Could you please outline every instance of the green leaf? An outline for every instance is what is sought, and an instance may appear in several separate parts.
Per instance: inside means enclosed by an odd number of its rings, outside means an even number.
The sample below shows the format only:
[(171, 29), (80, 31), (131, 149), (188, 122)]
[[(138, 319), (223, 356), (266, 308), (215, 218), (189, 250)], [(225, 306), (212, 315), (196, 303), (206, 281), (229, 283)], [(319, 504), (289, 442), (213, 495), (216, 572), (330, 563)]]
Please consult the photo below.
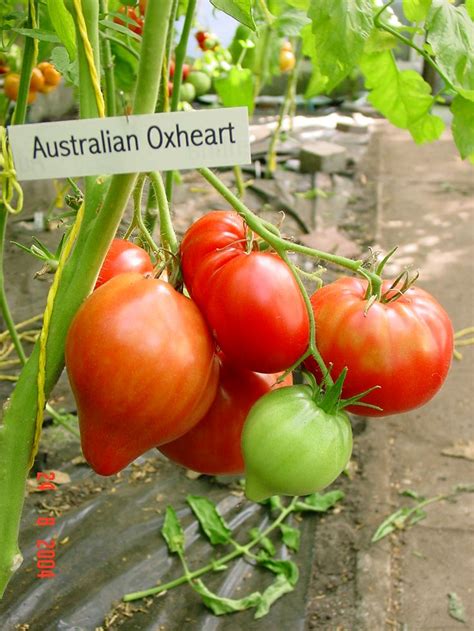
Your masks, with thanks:
[[(111, 20), (107, 19), (99, 20), (99, 24), (106, 27), (111, 30), (131, 38), (141, 43), (141, 36), (131, 30), (127, 27), (116, 23)], [(122, 16), (121, 19), (125, 22), (130, 19), (125, 16)]]
[(464, 606), (461, 600), (457, 594), (453, 592), (448, 593), (448, 612), (451, 617), (461, 622), (465, 623), (466, 619)]
[(466, 9), (471, 19), (474, 20), (474, 0), (466, 0), (465, 7), (466, 5)]
[(191, 585), (196, 592), (200, 594), (204, 604), (217, 616), (240, 611), (254, 607), (260, 603), (262, 596), (260, 592), (255, 592), (246, 597), (239, 599), (232, 599), (219, 596), (209, 590), (201, 580), (198, 579), (191, 582)]
[(474, 100), (474, 24), (464, 6), (454, 6), (444, 0), (434, 0), (426, 23), (427, 39), (433, 50), (438, 65), (459, 93), (467, 99)]
[(297, 9), (305, 11), (309, 10), (310, 0), (287, 0), (287, 3)]
[(260, 537), (260, 530), (257, 528), (252, 528), (249, 532), (249, 536), (251, 540), (259, 538), (259, 544), (264, 551), (270, 556), (275, 556), (276, 551), (275, 547), (272, 542), (268, 537)]
[(273, 583), (261, 594), (261, 598), (256, 610), (254, 617), (256, 619), (262, 618), (263, 616), (267, 615), (270, 609), (271, 605), (285, 594), (294, 590), (294, 588), (288, 580), (286, 576), (282, 574), (279, 574)]
[(79, 74), (77, 60), (71, 62), (66, 48), (62, 46), (56, 46), (51, 52), (50, 58), (52, 63), (68, 82), (77, 87), (79, 86)]
[[(363, 53), (364, 45), (373, 28), (373, 6), (371, 0), (327, 0), (323, 2), (316, 0), (312, 1), (307, 15), (312, 19), (312, 30), (313, 37), (312, 42), (305, 32), (305, 52), (310, 55), (316, 72), (316, 77), (325, 77), (324, 90), (329, 92), (347, 76)], [(319, 85), (322, 80), (318, 79), (313, 82), (312, 90), (315, 90), (315, 81)]]
[(294, 562), (286, 560), (266, 559), (259, 559), (259, 564), (269, 570), (275, 574), (279, 575), (281, 574), (285, 576), (285, 577), (292, 586), (295, 586), (299, 578), (299, 571), (297, 566)]
[(425, 20), (427, 16), (431, 6), (433, 0), (403, 0), (403, 10), (406, 17), (409, 21), (417, 23)]
[(56, 43), (61, 43), (59, 37), (53, 32), (40, 29), (28, 28), (11, 28), (12, 31), (26, 37), (31, 37), (41, 41)]
[(224, 107), (247, 106), (250, 114), (253, 112), (254, 104), (254, 75), (250, 69), (244, 68), (232, 67), (228, 73), (219, 76), (214, 79), (214, 86), (219, 97)]
[(374, 29), (371, 33), (365, 44), (364, 51), (366, 53), (371, 53), (384, 51), (393, 49), (397, 44), (397, 40), (392, 34), (382, 30), (378, 29)]
[(344, 498), (345, 494), (339, 490), (331, 491), (324, 494), (315, 493), (307, 496), (303, 500), (296, 503), (295, 510), (298, 512), (326, 512)]
[(172, 506), (167, 506), (164, 522), (161, 531), (161, 533), (167, 544), (168, 548), (171, 553), (175, 553), (184, 554), (184, 543), (185, 541), (184, 532), (181, 526), (178, 516)]
[(415, 507), (415, 508), (404, 507), (396, 511), (384, 520), (377, 529), (372, 537), (371, 542), (374, 543), (380, 540), (396, 530), (404, 529), (409, 527), (426, 518), (426, 513), (422, 510)]
[(452, 133), (457, 147), (462, 158), (474, 158), (474, 103), (465, 99), (461, 96), (457, 96), (453, 101), (451, 105), (451, 110), (453, 114), (452, 129)]
[(186, 499), (199, 522), (202, 528), (212, 545), (228, 543), (231, 537), (231, 531), (211, 501), (204, 497), (188, 495)]
[(278, 17), (275, 21), (272, 28), (284, 37), (294, 37), (299, 36), (303, 27), (311, 22), (304, 12), (293, 9), (288, 9)]
[(280, 529), (282, 534), (282, 538), (285, 545), (292, 550), (296, 552), (299, 550), (300, 544), (300, 537), (301, 533), (298, 529), (285, 524), (280, 524)]
[(211, 0), (211, 4), (229, 15), (246, 26), (256, 31), (256, 26), (253, 15), (252, 0)]
[(47, 0), (48, 11), (51, 22), (58, 36), (68, 52), (70, 60), (74, 60), (76, 56), (76, 46), (74, 21), (72, 16), (65, 6), (64, 0)]
[(388, 120), (398, 127), (408, 129), (417, 143), (437, 139), (445, 127), (440, 118), (430, 115), (430, 110), (434, 101), (429, 84), (416, 72), (412, 70), (399, 71), (392, 52), (387, 51), (378, 53), (366, 54), (360, 59), (360, 66), (365, 78), (367, 88), (371, 89), (368, 99)]
[(425, 498), (422, 496), (417, 492), (411, 489), (406, 489), (404, 490), (399, 492), (399, 495), (412, 498), (417, 500), (420, 501), (424, 501)]

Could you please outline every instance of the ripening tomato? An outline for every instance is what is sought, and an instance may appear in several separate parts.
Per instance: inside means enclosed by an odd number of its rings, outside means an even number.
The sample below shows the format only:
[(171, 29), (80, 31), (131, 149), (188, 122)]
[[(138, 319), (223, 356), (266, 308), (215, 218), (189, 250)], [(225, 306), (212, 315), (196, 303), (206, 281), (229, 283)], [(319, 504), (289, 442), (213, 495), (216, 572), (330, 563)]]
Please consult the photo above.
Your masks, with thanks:
[(139, 0), (139, 8), (141, 16), (145, 16), (146, 9), (147, 5), (147, 0)]
[(172, 59), (169, 64), (169, 78), (172, 79), (173, 79), (175, 71), (175, 61)]
[(200, 308), (216, 337), (218, 344), (228, 358), (236, 364), (256, 372), (273, 373), (285, 370), (305, 352), (309, 338), (309, 320), (302, 294), (289, 268), (284, 261), (274, 254), (256, 251), (246, 252), (247, 245), (245, 225), (239, 215), (232, 211), (215, 211), (202, 218), (187, 231), (181, 246), (183, 277), (189, 292)]
[(261, 374), (240, 368), (227, 361), (222, 354), (219, 384), (216, 396), (207, 414), (188, 432), (176, 440), (160, 447), (160, 451), (173, 461), (195, 471), (209, 475), (236, 474), (244, 472), (244, 464), (241, 449), (241, 435), (243, 426), (250, 409), (257, 400), (272, 389), (293, 384), (291, 374), (280, 384), (275, 384), (280, 374)]
[[(381, 407), (381, 411), (358, 405), (347, 408), (353, 413), (368, 416), (384, 416), (408, 411), (424, 404), (433, 397), (445, 381), (451, 362), (453, 350), (453, 329), (448, 315), (437, 301), (427, 292), (414, 286), (391, 302), (374, 302), (367, 311), (367, 301), (365, 297), (367, 283), (364, 279), (344, 277), (319, 289), (311, 299), (316, 321), (316, 339), (319, 350), (327, 366), (332, 365), (332, 375), (335, 380), (345, 366), (348, 370), (342, 393), (344, 398), (349, 398), (377, 385), (381, 387), (367, 395), (362, 401)], [(313, 360), (307, 360), (306, 365), (317, 377), (319, 372)], [(387, 291), (392, 283), (384, 280), (383, 292)]]
[(135, 272), (143, 274), (152, 273), (154, 268), (149, 255), (144, 249), (129, 241), (121, 239), (114, 239), (110, 247), (99, 273), (94, 289), (96, 289), (118, 274), (129, 272)]
[(138, 35), (142, 35), (143, 25), (144, 23), (142, 18), (138, 16), (133, 7), (121, 6), (118, 11), (120, 13), (126, 15), (129, 21), (126, 23), (118, 17), (114, 17), (114, 22), (122, 26), (126, 26), (130, 30)]
[(236, 364), (258, 372), (272, 373), (284, 370), (292, 364), (306, 351), (309, 340), (309, 319), (302, 294), (291, 271), (285, 262), (275, 254), (264, 252), (252, 252), (248, 254), (241, 252), (227, 262), (208, 280), (203, 295), (204, 313), (221, 349)]
[(45, 78), (43, 74), (39, 68), (36, 67), (32, 70), (29, 90), (35, 92), (42, 92), (45, 84)]
[(277, 494), (295, 496), (318, 492), (334, 481), (347, 465), (352, 451), (352, 433), (350, 421), (346, 413), (338, 409), (326, 410), (318, 404), (317, 395), (309, 385), (297, 385), (272, 391), (260, 398), (251, 409), (244, 426), (242, 436), (242, 448), (245, 464), (246, 485), (245, 490), (247, 497), (254, 501), (260, 501)]
[(208, 257), (218, 261), (220, 253), (224, 251), (228, 252), (235, 248), (243, 252), (246, 246), (246, 229), (243, 219), (234, 211), (218, 210), (208, 213), (192, 224), (185, 234), (180, 247), (181, 262), (184, 280), (189, 291), (193, 296), (194, 290), (194, 279), (199, 269)]
[[(6, 76), (4, 82), (4, 92), (8, 99), (15, 101), (17, 100), (18, 96), (20, 81), (20, 76), (15, 73), (11, 73)], [(31, 90), (28, 92), (27, 103), (29, 104), (33, 103), (36, 99), (37, 93)]]
[(77, 404), (83, 454), (92, 467), (100, 475), (110, 475), (118, 472), (137, 457), (152, 448), (174, 440), (188, 431), (205, 415), (215, 397), (219, 368), (212, 340), (206, 325), (196, 305), (163, 281), (130, 272), (113, 278), (85, 301), (73, 319), (66, 341), (66, 368)]
[(185, 81), (186, 81), (189, 75), (190, 71), (190, 66), (187, 64), (183, 64), (182, 69), (182, 80)]
[(295, 67), (296, 59), (294, 53), (290, 50), (282, 48), (279, 54), (279, 63), (280, 71), (284, 73), (291, 71)]
[(58, 85), (61, 79), (61, 75), (59, 71), (54, 67), (54, 65), (48, 62), (41, 62), (38, 66), (38, 68), (44, 76), (44, 80), (45, 84), (43, 87), (42, 92), (50, 91), (50, 90)]

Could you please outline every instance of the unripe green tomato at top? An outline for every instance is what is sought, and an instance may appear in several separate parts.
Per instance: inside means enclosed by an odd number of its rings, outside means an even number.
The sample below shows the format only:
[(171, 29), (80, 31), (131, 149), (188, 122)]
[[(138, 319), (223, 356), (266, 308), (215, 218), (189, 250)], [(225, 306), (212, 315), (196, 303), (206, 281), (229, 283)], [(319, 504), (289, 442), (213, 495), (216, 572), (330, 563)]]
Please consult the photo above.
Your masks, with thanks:
[(274, 495), (305, 495), (320, 491), (336, 479), (348, 464), (352, 450), (352, 432), (349, 418), (345, 412), (326, 413), (312, 398), (312, 387), (305, 385), (297, 385), (272, 391), (260, 398), (251, 409), (244, 426), (242, 437), (242, 449), (245, 465), (246, 484), (245, 493), (250, 500), (261, 501)]
[(193, 71), (189, 73), (186, 81), (194, 86), (196, 95), (197, 97), (202, 96), (209, 93), (212, 85), (212, 81), (210, 76), (206, 73), (201, 71)]
[(196, 91), (194, 86), (190, 83), (181, 83), (179, 94), (180, 101), (192, 102), (196, 96)]

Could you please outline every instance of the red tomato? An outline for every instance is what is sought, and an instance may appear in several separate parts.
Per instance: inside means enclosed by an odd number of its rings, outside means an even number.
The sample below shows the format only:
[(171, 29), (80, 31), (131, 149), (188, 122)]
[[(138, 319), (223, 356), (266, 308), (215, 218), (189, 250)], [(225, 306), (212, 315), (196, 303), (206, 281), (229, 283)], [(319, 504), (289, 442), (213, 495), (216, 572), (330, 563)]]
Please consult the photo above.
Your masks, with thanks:
[(206, 413), (215, 397), (219, 369), (212, 340), (203, 318), (193, 302), (176, 291), (168, 283), (136, 274), (120, 274), (87, 299), (77, 313), (68, 332), (66, 343), (66, 365), (70, 382), (77, 404), (83, 454), (97, 474), (108, 475), (116, 473), (149, 449), (176, 439), (191, 429)]
[(172, 460), (190, 469), (209, 475), (238, 474), (244, 472), (244, 463), (241, 450), (241, 437), (243, 426), (250, 409), (257, 400), (272, 389), (292, 384), (291, 374), (280, 384), (275, 383), (280, 374), (263, 374), (236, 367), (221, 356), (221, 367), (219, 383), (216, 396), (210, 409), (201, 421), (180, 438), (161, 447), (160, 451)]
[(208, 214), (192, 225), (185, 235), (181, 247), (181, 257), (184, 281), (191, 295), (201, 309), (216, 337), (218, 344), (229, 359), (240, 366), (256, 372), (273, 373), (284, 370), (297, 360), (306, 350), (309, 338), (309, 319), (301, 292), (288, 266), (276, 255), (258, 252), (246, 253), (247, 244), (245, 223), (235, 211), (215, 211)]
[(122, 26), (126, 26), (129, 30), (141, 36), (142, 32), (144, 23), (142, 18), (136, 14), (135, 10), (131, 7), (121, 6), (117, 12), (124, 14), (133, 22), (128, 22), (126, 23), (118, 17), (114, 17), (114, 22)]
[(169, 66), (169, 78), (172, 79), (173, 79), (175, 71), (175, 61), (173, 60), (171, 60)]
[(190, 66), (187, 64), (183, 64), (182, 69), (182, 80), (185, 82), (190, 72)]
[(197, 284), (196, 291), (202, 296), (204, 313), (220, 347), (229, 359), (236, 364), (258, 372), (272, 373), (284, 370), (292, 364), (306, 351), (309, 340), (309, 319), (302, 294), (290, 270), (284, 261), (272, 253), (254, 252), (247, 254), (240, 252), (216, 271), (210, 279), (206, 279), (207, 286), (201, 290)]
[(141, 16), (144, 16), (146, 11), (147, 4), (147, 0), (139, 0), (139, 8)]
[(94, 289), (96, 289), (108, 281), (113, 277), (126, 272), (136, 272), (144, 274), (153, 272), (153, 265), (149, 255), (145, 250), (131, 242), (121, 239), (114, 239), (110, 247), (99, 273)]
[(195, 222), (187, 231), (182, 241), (180, 250), (183, 275), (188, 290), (193, 294), (194, 288), (194, 277), (208, 256), (215, 260), (219, 258), (219, 253), (225, 250), (229, 251), (235, 248), (244, 253), (246, 246), (246, 229), (243, 219), (234, 211), (219, 210), (210, 212)]
[[(316, 321), (317, 345), (326, 365), (332, 365), (332, 375), (335, 380), (345, 366), (348, 370), (343, 390), (343, 398), (350, 398), (376, 385), (382, 386), (365, 397), (365, 402), (382, 407), (382, 412), (358, 405), (347, 408), (354, 413), (369, 416), (383, 416), (404, 412), (422, 405), (431, 399), (441, 387), (449, 370), (453, 351), (453, 329), (448, 315), (435, 299), (427, 292), (415, 286), (391, 303), (374, 302), (366, 313), (367, 303), (365, 296), (367, 282), (362, 279), (344, 277), (318, 290), (311, 299)], [(313, 359), (305, 363), (311, 371), (319, 375)], [(388, 291), (391, 281), (384, 281), (383, 292)]]

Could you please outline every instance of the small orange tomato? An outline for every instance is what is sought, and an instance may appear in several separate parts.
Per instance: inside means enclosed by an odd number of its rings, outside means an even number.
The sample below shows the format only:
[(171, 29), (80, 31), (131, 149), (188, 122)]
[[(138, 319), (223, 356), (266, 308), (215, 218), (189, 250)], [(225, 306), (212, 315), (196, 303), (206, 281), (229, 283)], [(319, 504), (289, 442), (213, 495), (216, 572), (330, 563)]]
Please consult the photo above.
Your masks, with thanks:
[(35, 92), (42, 92), (45, 84), (45, 78), (43, 74), (39, 68), (35, 67), (32, 71), (30, 82), (30, 91)]
[[(51, 63), (47, 62), (43, 62), (38, 65), (38, 68), (44, 76), (45, 86), (56, 87), (59, 83), (61, 79), (61, 75)], [(49, 92), (50, 90), (46, 89), (40, 90), (44, 92)]]
[(283, 42), (281, 49), (283, 51), (293, 51), (293, 47), (290, 41), (286, 40), (288, 41)]
[[(18, 96), (20, 81), (20, 76), (15, 73), (11, 73), (6, 76), (4, 82), (4, 92), (8, 99), (15, 101), (17, 100)], [(27, 101), (29, 105), (34, 102), (37, 96), (36, 92), (29, 91)]]
[(284, 73), (291, 71), (294, 67), (296, 62), (294, 53), (292, 51), (281, 49), (279, 56), (279, 63), (280, 71)]

